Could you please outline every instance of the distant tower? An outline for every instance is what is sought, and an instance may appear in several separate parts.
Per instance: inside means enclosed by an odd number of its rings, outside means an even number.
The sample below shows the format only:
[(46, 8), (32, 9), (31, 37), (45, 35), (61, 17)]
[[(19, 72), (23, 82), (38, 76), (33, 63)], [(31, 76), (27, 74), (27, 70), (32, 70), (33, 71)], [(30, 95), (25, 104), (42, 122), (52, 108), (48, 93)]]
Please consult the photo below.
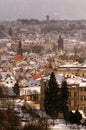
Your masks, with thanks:
[(63, 39), (60, 34), (58, 41), (58, 50), (63, 50)]
[(23, 55), (23, 51), (21, 41), (19, 41), (17, 50), (17, 54), (22, 56)]
[(49, 22), (50, 18), (50, 16), (48, 14), (46, 17), (46, 21)]
[(13, 35), (13, 31), (11, 27), (10, 27), (8, 31), (9, 35), (12, 36)]

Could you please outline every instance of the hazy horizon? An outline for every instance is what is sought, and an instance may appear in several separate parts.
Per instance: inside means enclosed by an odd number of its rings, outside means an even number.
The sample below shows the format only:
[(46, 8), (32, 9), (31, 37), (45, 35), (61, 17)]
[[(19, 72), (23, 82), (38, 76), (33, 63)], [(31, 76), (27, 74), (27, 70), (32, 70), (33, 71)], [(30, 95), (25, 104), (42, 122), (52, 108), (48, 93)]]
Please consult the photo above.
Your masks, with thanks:
[(15, 20), (23, 18), (26, 19), (37, 19), (42, 20), (46, 18), (46, 15), (49, 15), (50, 17), (50, 19), (55, 19), (53, 20), (62, 19), (74, 20), (82, 19), (86, 19), (86, 0), (0, 0), (0, 21), (3, 20), (3, 21), (6, 20)]

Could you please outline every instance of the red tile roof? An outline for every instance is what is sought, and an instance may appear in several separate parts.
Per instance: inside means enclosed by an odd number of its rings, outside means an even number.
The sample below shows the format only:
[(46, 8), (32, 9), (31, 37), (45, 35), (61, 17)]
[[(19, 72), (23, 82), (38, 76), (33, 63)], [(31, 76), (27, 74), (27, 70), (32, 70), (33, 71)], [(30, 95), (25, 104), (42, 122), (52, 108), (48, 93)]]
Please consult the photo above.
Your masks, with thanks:
[(23, 56), (19, 55), (16, 55), (16, 57), (15, 55), (13, 59), (17, 61), (19, 61), (23, 60)]
[(31, 75), (34, 79), (41, 78), (42, 77), (42, 73), (37, 71), (33, 72), (35, 73), (30, 73)]

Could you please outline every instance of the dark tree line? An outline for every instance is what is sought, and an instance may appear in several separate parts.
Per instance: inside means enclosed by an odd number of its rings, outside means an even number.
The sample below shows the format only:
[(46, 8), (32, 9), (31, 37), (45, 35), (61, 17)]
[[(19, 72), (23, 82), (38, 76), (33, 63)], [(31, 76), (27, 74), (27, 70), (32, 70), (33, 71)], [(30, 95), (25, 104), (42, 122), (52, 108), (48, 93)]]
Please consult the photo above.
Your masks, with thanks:
[(0, 110), (0, 130), (4, 129), (2, 130), (9, 130), (7, 129), (12, 130), (16, 130), (17, 127), (21, 126), (20, 118), (19, 118), (15, 112), (16, 111), (8, 110)]
[(17, 81), (14, 86), (13, 88), (13, 92), (17, 95), (15, 96), (19, 96), (20, 91), (19, 86), (19, 85), (18, 81)]
[(58, 102), (59, 100), (59, 95), (58, 97), (59, 93), (59, 87), (56, 80), (54, 73), (51, 73), (50, 79), (48, 85), (50, 85), (46, 88), (45, 93), (44, 105), (46, 113), (51, 117), (54, 118), (56, 118), (58, 114), (59, 110)]

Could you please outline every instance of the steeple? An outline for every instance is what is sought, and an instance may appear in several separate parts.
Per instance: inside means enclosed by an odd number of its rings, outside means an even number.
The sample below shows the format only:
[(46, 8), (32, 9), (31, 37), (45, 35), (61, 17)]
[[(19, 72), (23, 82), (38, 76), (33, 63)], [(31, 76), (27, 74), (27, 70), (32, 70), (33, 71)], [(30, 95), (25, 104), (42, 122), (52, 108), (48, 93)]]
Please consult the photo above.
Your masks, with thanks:
[(58, 50), (63, 50), (63, 39), (60, 34), (58, 41)]
[(19, 41), (17, 50), (17, 54), (22, 56), (23, 54), (22, 44), (21, 41)]

